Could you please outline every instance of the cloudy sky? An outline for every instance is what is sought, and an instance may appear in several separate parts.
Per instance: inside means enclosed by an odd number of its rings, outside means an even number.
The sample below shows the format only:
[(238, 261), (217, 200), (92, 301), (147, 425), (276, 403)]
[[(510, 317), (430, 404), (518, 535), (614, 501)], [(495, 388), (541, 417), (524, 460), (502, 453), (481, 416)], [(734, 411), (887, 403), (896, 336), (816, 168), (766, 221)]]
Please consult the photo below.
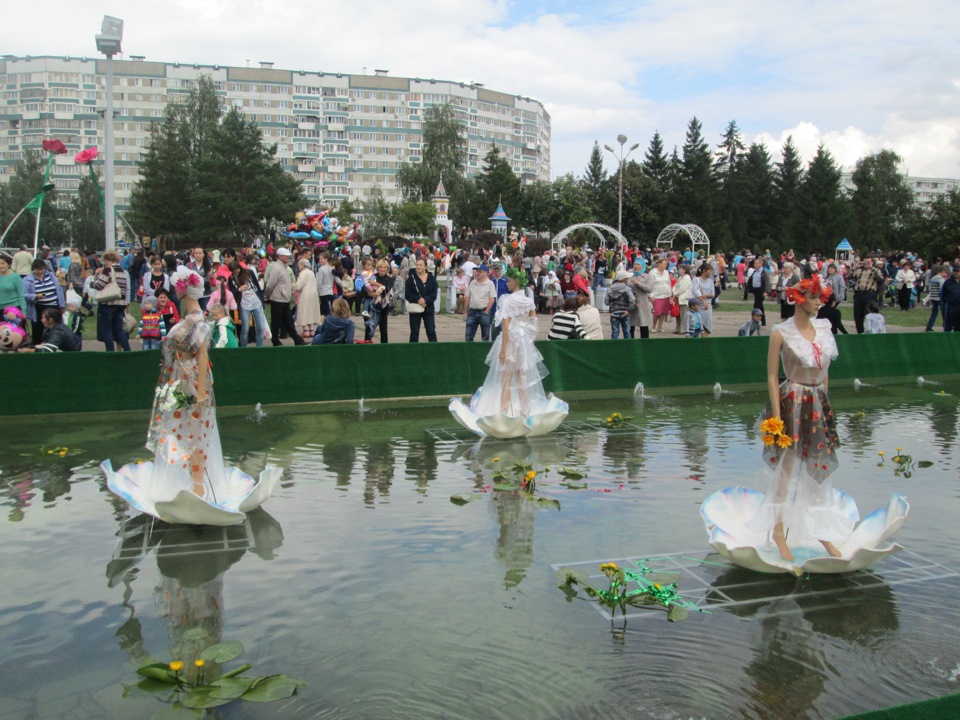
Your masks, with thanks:
[(94, 40), (103, 13), (125, 19), (124, 51), (154, 60), (233, 65), (271, 61), (279, 68), (351, 72), (385, 68), (395, 75), (481, 82), (491, 89), (531, 96), (543, 102), (553, 118), (553, 175), (583, 172), (594, 139), (612, 144), (621, 132), (645, 149), (654, 131), (659, 130), (669, 148), (682, 145), (687, 122), (696, 114), (713, 145), (729, 121), (735, 118), (747, 141), (764, 141), (776, 159), (788, 134), (808, 159), (822, 141), (843, 166), (852, 166), (861, 155), (887, 147), (899, 152), (910, 175), (960, 177), (960, 4), (954, 0), (733, 0), (717, 2), (685, 0), (374, 0), (166, 0), (46, 0), (42, 16), (27, 2), (4, 7), (0, 52), (9, 54), (96, 56)]

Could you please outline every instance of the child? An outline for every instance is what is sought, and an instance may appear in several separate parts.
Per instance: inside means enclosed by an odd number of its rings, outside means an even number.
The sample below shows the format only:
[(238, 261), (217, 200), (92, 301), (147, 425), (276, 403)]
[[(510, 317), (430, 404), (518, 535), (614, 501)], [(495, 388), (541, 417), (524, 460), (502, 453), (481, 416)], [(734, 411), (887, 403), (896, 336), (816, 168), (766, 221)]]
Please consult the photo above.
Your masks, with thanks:
[(166, 327), (162, 314), (158, 311), (155, 297), (145, 296), (141, 303), (141, 319), (138, 330), (138, 335), (142, 340), (143, 350), (156, 350), (160, 349), (162, 339), (166, 336)]
[(753, 336), (755, 333), (758, 337), (762, 335), (762, 311), (758, 308), (753, 308), (751, 315), (751, 319), (741, 325), (738, 331), (738, 336)]
[(223, 305), (218, 303), (210, 306), (209, 313), (214, 320), (213, 337), (213, 346), (216, 348), (235, 348), (240, 347), (237, 338), (234, 326)]
[(175, 304), (171, 301), (167, 290), (161, 288), (155, 292), (155, 296), (157, 304), (157, 310), (162, 316), (166, 331), (169, 331), (174, 325), (180, 321), (180, 317), (179, 312)]
[(685, 333), (688, 338), (697, 338), (710, 333), (702, 327), (700, 311), (701, 303), (699, 299), (695, 298), (691, 298), (688, 302), (689, 310), (685, 319)]
[(884, 317), (880, 312), (879, 304), (875, 301), (871, 301), (868, 306), (868, 314), (864, 317), (865, 325), (865, 334), (886, 334), (885, 321)]
[(63, 322), (72, 333), (82, 337), (84, 316), (88, 313), (82, 308), (82, 298), (73, 289), (69, 289), (66, 294), (66, 311), (63, 317)]

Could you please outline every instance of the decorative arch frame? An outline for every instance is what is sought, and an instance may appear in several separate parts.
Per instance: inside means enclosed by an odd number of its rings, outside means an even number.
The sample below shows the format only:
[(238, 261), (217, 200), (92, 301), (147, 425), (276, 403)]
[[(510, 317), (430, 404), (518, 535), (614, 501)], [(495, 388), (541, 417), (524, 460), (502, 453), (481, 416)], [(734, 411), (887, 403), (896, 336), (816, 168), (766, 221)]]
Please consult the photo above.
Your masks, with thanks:
[(581, 229), (587, 229), (593, 232), (599, 240), (600, 247), (606, 247), (608, 241), (604, 232), (614, 237), (618, 242), (621, 248), (627, 245), (625, 237), (616, 229), (604, 224), (596, 223), (578, 223), (565, 228), (552, 238), (551, 243), (552, 250), (556, 252), (561, 248), (566, 237), (575, 231)]
[(667, 226), (661, 231), (656, 240), (656, 247), (662, 247), (667, 243), (672, 249), (674, 240), (679, 233), (684, 232), (691, 240), (692, 246), (691, 250), (695, 260), (698, 246), (705, 246), (706, 256), (709, 256), (710, 241), (708, 235), (699, 226), (692, 224), (682, 224), (674, 223)]

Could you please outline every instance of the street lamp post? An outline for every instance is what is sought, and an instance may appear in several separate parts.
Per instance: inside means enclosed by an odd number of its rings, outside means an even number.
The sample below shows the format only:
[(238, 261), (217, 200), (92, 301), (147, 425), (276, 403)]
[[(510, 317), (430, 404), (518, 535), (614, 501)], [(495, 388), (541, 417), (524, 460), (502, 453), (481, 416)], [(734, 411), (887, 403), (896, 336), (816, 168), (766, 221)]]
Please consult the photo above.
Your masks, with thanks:
[(104, 196), (105, 250), (115, 250), (116, 242), (114, 163), (114, 150), (113, 69), (112, 62), (113, 56), (120, 53), (123, 30), (123, 23), (121, 19), (106, 15), (102, 19), (101, 33), (96, 36), (97, 49), (106, 56), (106, 108), (104, 116), (105, 135), (104, 140), (105, 147), (104, 170), (105, 198)]
[(619, 162), (619, 190), (618, 213), (618, 233), (622, 234), (622, 212), (623, 190), (623, 170), (625, 159), (635, 150), (639, 147), (639, 143), (633, 144), (624, 154), (624, 146), (628, 139), (625, 135), (621, 134), (616, 138), (619, 144), (619, 155), (608, 145), (603, 146), (617, 158)]

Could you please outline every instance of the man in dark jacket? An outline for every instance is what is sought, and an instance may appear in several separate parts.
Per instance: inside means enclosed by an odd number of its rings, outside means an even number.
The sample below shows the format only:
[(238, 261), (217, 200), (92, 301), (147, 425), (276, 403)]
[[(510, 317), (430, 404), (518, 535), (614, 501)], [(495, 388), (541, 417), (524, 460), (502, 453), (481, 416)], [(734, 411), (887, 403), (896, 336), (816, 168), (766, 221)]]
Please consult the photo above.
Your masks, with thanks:
[(952, 268), (951, 277), (943, 282), (940, 292), (940, 299), (944, 309), (945, 322), (944, 327), (944, 332), (960, 332), (960, 264), (954, 264)]

